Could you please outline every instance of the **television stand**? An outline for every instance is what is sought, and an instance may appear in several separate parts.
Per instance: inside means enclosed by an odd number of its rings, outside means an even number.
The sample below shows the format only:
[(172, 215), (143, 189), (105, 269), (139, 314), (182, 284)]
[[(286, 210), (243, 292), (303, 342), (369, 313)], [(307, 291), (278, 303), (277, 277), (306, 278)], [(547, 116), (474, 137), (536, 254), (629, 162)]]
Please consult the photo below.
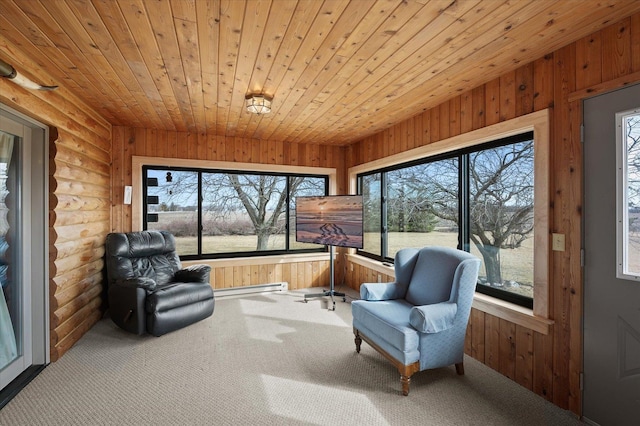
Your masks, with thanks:
[(307, 294), (304, 295), (304, 303), (307, 303), (308, 299), (318, 297), (322, 297), (331, 296), (332, 306), (331, 310), (335, 311), (335, 301), (334, 296), (342, 297), (344, 302), (346, 302), (346, 297), (345, 293), (337, 292), (334, 289), (334, 246), (330, 245), (330, 286), (329, 290), (325, 291), (321, 293)]

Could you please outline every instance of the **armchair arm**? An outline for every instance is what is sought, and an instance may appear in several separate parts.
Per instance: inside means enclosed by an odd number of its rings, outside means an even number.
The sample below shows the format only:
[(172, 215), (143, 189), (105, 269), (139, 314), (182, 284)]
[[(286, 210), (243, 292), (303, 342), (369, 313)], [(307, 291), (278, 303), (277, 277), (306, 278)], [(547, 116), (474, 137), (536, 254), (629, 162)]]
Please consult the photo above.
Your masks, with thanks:
[(406, 292), (406, 288), (396, 282), (391, 282), (389, 283), (363, 283), (360, 288), (360, 296), (362, 300), (375, 301), (389, 300), (402, 298)]
[(211, 267), (208, 265), (197, 264), (199, 265), (192, 265), (177, 271), (174, 276), (174, 281), (179, 282), (193, 282), (210, 283), (210, 275)]
[(410, 324), (417, 330), (423, 333), (436, 333), (447, 330), (453, 326), (457, 310), (457, 304), (452, 302), (443, 302), (429, 305), (415, 306), (410, 310)]
[(152, 291), (156, 289), (156, 283), (153, 279), (146, 277), (136, 277), (138, 278), (120, 279), (116, 280), (112, 283), (116, 286), (132, 288), (141, 288), (147, 290)]

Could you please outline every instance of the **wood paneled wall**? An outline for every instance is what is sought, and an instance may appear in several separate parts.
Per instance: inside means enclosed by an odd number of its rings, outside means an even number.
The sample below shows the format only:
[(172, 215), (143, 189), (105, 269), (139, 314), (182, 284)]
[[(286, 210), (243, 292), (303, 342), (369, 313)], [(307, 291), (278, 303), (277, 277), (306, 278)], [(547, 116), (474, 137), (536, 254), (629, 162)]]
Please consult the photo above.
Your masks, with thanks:
[[(50, 304), (50, 353), (52, 362), (57, 360), (95, 324), (102, 316), (103, 263), (104, 239), (110, 228), (110, 179), (111, 125), (63, 88), (53, 92), (28, 91), (5, 79), (0, 79), (0, 102), (50, 126), (49, 161), (49, 282)], [(12, 55), (11, 59), (24, 66), (36, 71), (38, 66), (5, 44), (0, 36), (0, 46)], [(37, 81), (46, 81), (46, 74), (35, 75)]]
[[(552, 212), (550, 232), (566, 234), (566, 251), (550, 253), (550, 313), (555, 323), (549, 335), (543, 335), (477, 310), (473, 308), (466, 343), (467, 353), (561, 407), (579, 414), (581, 410), (580, 374), (582, 369), (582, 269), (580, 265), (582, 190), (582, 148), (580, 140), (581, 98), (640, 81), (640, 13), (521, 67), (386, 130), (349, 146), (347, 150), (347, 168), (546, 108), (552, 108), (551, 155), (552, 160), (550, 202)], [(347, 281), (353, 288), (377, 275), (357, 267), (349, 275)]]
[[(166, 157), (171, 158), (299, 166), (335, 168), (340, 171), (345, 169), (345, 148), (331, 145), (306, 144), (210, 135), (204, 134), (122, 127), (113, 127), (112, 200), (112, 224), (111, 229), (115, 232), (128, 232), (132, 230), (131, 205), (123, 205), (123, 186), (132, 184), (132, 156)], [(328, 285), (328, 261), (316, 260), (304, 262), (281, 263), (278, 259), (256, 258), (255, 263), (238, 265), (231, 261), (227, 264), (212, 263), (212, 285), (216, 288), (240, 287), (271, 282), (287, 281), (292, 289)], [(344, 193), (346, 187), (344, 173), (338, 173), (337, 192)]]
[[(22, 89), (6, 79), (0, 79), (0, 101), (51, 126), (50, 175), (50, 261), (51, 359), (56, 360), (78, 340), (101, 316), (102, 256), (104, 237), (108, 231), (128, 231), (131, 227), (131, 207), (123, 205), (123, 186), (131, 184), (131, 155), (144, 155), (294, 165), (335, 167), (339, 170), (548, 107), (552, 107), (552, 225), (549, 231), (566, 234), (566, 251), (551, 253), (551, 312), (555, 323), (551, 335), (543, 336), (476, 310), (472, 311), (467, 352), (565, 409), (580, 413), (579, 374), (581, 370), (582, 271), (580, 265), (582, 186), (582, 150), (580, 140), (581, 97), (640, 81), (640, 13), (624, 20), (454, 98), (449, 101), (346, 148), (221, 137), (210, 135), (117, 127), (112, 130), (108, 122), (62, 88), (55, 92), (33, 92)], [(21, 65), (36, 80), (48, 83), (42, 65), (21, 52), (29, 52), (30, 42), (25, 39), (17, 46), (0, 36), (4, 58)], [(354, 288), (369, 275), (360, 268), (354, 268), (347, 280)], [(241, 286), (246, 270), (231, 273), (226, 270), (214, 274), (234, 275), (229, 281)], [(343, 176), (338, 183), (338, 193), (347, 193)]]

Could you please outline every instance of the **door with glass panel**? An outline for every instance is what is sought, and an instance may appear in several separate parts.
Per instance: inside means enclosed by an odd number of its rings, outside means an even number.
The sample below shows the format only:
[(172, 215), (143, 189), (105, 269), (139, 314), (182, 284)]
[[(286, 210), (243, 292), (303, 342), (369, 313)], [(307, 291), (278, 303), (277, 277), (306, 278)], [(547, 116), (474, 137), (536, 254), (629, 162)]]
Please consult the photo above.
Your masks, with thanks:
[(45, 255), (46, 251), (45, 220), (46, 215), (45, 200), (46, 165), (45, 161), (44, 130), (40, 128), (33, 129), (24, 119), (0, 109), (0, 325), (0, 391), (34, 363), (44, 364), (47, 360), (46, 348), (47, 324)]
[(17, 230), (20, 225), (17, 213), (19, 197), (15, 197), (17, 190), (16, 176), (19, 175), (19, 161), (16, 157), (19, 150), (20, 138), (8, 132), (0, 131), (0, 286), (2, 290), (0, 294), (0, 371), (8, 370), (10, 365), (14, 363), (23, 352), (23, 343), (21, 337), (22, 323), (21, 319), (22, 303), (21, 280), (19, 270), (12, 264), (16, 257), (14, 253), (18, 252), (19, 236)]
[(584, 205), (584, 350), (583, 354), (584, 370), (583, 416), (592, 424), (613, 425), (637, 424), (640, 406), (640, 84), (589, 99), (584, 102), (584, 180), (585, 184)]

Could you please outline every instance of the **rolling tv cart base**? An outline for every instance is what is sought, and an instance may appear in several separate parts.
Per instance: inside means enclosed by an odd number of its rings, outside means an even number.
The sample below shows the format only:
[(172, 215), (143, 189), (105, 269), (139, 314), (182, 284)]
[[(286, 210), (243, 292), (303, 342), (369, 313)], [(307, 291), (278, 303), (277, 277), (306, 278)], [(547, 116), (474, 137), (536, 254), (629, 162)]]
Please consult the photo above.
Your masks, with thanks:
[(331, 296), (332, 306), (329, 310), (335, 311), (335, 301), (334, 296), (342, 297), (344, 302), (346, 302), (346, 297), (345, 293), (337, 292), (334, 289), (334, 246), (329, 246), (330, 250), (330, 289), (321, 293), (307, 294), (304, 295), (304, 303), (307, 303), (310, 298)]

